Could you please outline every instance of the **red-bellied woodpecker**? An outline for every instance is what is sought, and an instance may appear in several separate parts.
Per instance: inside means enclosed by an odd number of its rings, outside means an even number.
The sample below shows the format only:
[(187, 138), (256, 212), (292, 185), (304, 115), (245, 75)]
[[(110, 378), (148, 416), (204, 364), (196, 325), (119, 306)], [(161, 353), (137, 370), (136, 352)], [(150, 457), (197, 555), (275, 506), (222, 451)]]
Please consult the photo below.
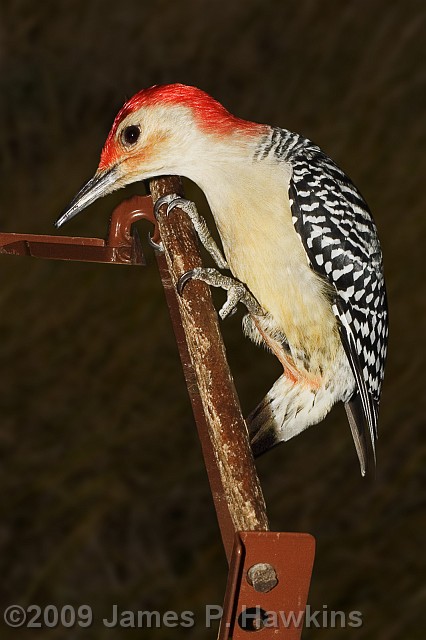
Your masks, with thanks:
[[(347, 176), (311, 141), (287, 130), (245, 121), (230, 114), (222, 105), (197, 88), (176, 84), (143, 89), (125, 104), (116, 117), (104, 147), (96, 174), (81, 190), (57, 223), (58, 227), (96, 199), (132, 182), (167, 174), (183, 175), (194, 181), (205, 193), (220, 235), (226, 260), (212, 239), (205, 224), (192, 203), (179, 201), (189, 214), (202, 241), (220, 268), (230, 268), (232, 279), (213, 269), (198, 269), (182, 277), (180, 289), (191, 276), (228, 289), (228, 299), (221, 311), (222, 318), (241, 300), (249, 310), (243, 321), (246, 334), (255, 342), (267, 346), (283, 364), (284, 372), (247, 420), (255, 455), (321, 421), (337, 401), (344, 401), (363, 475), (374, 466), (378, 411), (387, 345), (387, 310), (381, 251), (375, 226), (366, 203)], [(177, 202), (168, 198), (169, 211)]]

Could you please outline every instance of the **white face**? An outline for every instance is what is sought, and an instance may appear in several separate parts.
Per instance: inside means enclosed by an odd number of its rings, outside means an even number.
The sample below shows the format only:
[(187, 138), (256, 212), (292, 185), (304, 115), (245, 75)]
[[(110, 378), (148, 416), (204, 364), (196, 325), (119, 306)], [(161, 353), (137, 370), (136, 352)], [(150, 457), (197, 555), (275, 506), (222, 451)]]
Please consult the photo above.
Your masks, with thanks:
[(94, 177), (87, 182), (57, 221), (55, 226), (59, 227), (97, 199), (131, 183), (160, 175), (183, 175), (191, 177), (191, 168), (195, 163), (197, 140), (201, 137), (194, 135), (195, 123), (190, 109), (184, 106), (167, 105), (167, 106), (144, 107), (128, 115), (119, 125), (113, 135), (109, 136), (102, 153), (99, 167)]
[(118, 169), (120, 186), (159, 175), (170, 174), (176, 174), (185, 175), (194, 155), (194, 146), (196, 137), (194, 133), (195, 123), (190, 109), (184, 106), (157, 106), (141, 108), (136, 112), (130, 114), (120, 123), (115, 134), (112, 149), (112, 162), (116, 164)]

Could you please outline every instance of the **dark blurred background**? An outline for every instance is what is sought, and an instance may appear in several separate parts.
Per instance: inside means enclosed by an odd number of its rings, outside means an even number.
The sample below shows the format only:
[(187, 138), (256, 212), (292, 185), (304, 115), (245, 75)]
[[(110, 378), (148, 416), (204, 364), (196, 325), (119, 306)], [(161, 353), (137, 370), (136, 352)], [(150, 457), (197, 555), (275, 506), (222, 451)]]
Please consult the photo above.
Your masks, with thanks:
[[(350, 174), (372, 207), (382, 241), (391, 315), (390, 351), (382, 403), (377, 478), (373, 484), (362, 480), (343, 408), (337, 406), (325, 422), (259, 460), (258, 465), (273, 529), (314, 533), (318, 546), (310, 597), (311, 608), (363, 612), (361, 628), (305, 629), (304, 638), (424, 639), (426, 602), (425, 567), (425, 476), (424, 307), (426, 7), (422, 0), (341, 2), (337, 0), (189, 0), (55, 1), (1, 0), (0, 9), (0, 230), (51, 234), (53, 221), (84, 181), (94, 173), (104, 139), (121, 103), (145, 85), (178, 81), (200, 86), (241, 117), (293, 129), (315, 140)], [(156, 265), (146, 243), (149, 266), (143, 269), (1, 257), (0, 478), (1, 504), (0, 544), (1, 604), (91, 604), (97, 620), (91, 629), (9, 630), (3, 624), (0, 637), (117, 639), (146, 634), (153, 638), (213, 638), (216, 632), (203, 628), (204, 604), (221, 604), (227, 570), (203, 463)], [(242, 337), (238, 317), (222, 324), (229, 357), (245, 413), (261, 398), (280, 371), (273, 360)], [(105, 629), (100, 621), (115, 602), (122, 609), (195, 611), (197, 623), (193, 628)], [(137, 186), (104, 199), (66, 227), (63, 233), (104, 236), (111, 208), (125, 196), (141, 190)], [(202, 194), (190, 183), (186, 191), (205, 210)]]

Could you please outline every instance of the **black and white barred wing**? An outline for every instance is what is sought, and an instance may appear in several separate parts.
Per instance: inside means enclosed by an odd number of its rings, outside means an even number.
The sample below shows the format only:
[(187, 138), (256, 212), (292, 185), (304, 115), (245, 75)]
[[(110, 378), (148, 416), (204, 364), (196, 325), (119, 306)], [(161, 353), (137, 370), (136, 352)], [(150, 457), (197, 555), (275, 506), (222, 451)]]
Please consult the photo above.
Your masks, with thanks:
[[(381, 251), (375, 226), (366, 203), (346, 175), (317, 147), (306, 141), (288, 158), (293, 168), (289, 194), (294, 225), (306, 251), (311, 267), (333, 285), (337, 294), (333, 304), (333, 311), (339, 320), (341, 336), (357, 385), (363, 413), (370, 432), (371, 445), (374, 453), (374, 442), (377, 435), (377, 419), (387, 346), (387, 310)], [(362, 430), (356, 408), (353, 412), (351, 426), (358, 452), (360, 444), (354, 431), (354, 419), (361, 438)]]

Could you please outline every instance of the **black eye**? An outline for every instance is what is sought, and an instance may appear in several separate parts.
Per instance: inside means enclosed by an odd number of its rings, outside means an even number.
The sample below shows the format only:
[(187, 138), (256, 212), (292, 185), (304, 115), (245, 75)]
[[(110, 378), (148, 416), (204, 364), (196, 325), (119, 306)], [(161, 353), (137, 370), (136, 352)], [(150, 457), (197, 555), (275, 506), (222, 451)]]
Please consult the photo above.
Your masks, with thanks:
[(140, 127), (136, 125), (129, 125), (123, 130), (122, 137), (123, 142), (127, 145), (132, 145), (136, 143), (140, 135)]

